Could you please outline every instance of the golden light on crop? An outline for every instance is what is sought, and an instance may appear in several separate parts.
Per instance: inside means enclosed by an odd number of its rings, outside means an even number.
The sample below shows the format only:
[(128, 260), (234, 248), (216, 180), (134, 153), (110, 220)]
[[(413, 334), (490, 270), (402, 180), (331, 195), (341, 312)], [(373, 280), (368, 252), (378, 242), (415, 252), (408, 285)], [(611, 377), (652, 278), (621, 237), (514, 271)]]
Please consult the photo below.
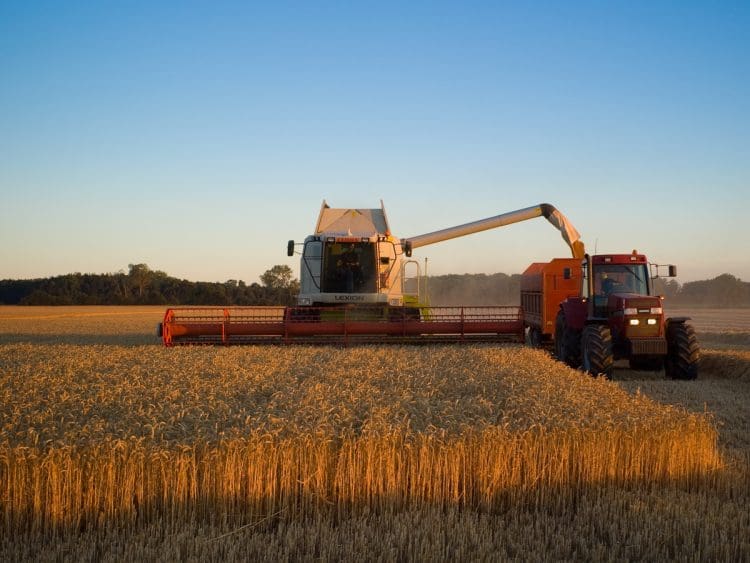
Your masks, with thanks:
[[(86, 558), (86, 541), (122, 559), (159, 554), (161, 558), (307, 558), (316, 552), (322, 559), (358, 558), (388, 546), (410, 546), (398, 557), (436, 559), (549, 554), (542, 538), (556, 538), (558, 553), (594, 558), (614, 552), (623, 557), (663, 553), (651, 545), (657, 536), (643, 516), (674, 512), (688, 496), (699, 511), (719, 510), (706, 530), (688, 523), (684, 534), (710, 538), (720, 529), (739, 531), (746, 522), (748, 472), (720, 452), (716, 422), (709, 414), (658, 403), (643, 393), (628, 393), (619, 383), (590, 378), (557, 363), (543, 352), (516, 346), (446, 346), (333, 348), (273, 347), (166, 349), (149, 341), (158, 310), (109, 316), (105, 308), (78, 313), (36, 310), (37, 320), (26, 314), (0, 315), (0, 554), (12, 559), (65, 555)], [(609, 551), (571, 540), (566, 530), (584, 532), (639, 539), (640, 551), (611, 543)], [(748, 553), (740, 539), (726, 547), (706, 548), (705, 554), (720, 558)], [(723, 509), (714, 509), (706, 489), (724, 500)], [(750, 358), (736, 351), (738, 365)], [(721, 362), (709, 350), (706, 361)]]

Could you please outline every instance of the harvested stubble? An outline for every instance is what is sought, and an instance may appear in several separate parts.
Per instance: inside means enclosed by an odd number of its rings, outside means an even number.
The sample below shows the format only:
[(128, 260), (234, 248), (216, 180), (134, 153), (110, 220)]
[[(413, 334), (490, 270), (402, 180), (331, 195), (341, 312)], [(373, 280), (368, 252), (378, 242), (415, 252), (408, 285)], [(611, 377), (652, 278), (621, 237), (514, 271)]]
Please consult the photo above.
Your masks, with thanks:
[(666, 311), (668, 316), (674, 317), (685, 316), (690, 317), (690, 321), (698, 332), (702, 334), (709, 333), (714, 334), (750, 332), (750, 308), (704, 308), (700, 307), (680, 308), (672, 307), (668, 305)]
[(147, 345), (155, 342), (155, 324), (163, 318), (164, 308), (151, 306), (137, 307), (107, 306), (76, 306), (42, 307), (0, 306), (0, 343), (69, 344), (84, 345), (88, 344), (129, 345)]
[(115, 524), (127, 526), (163, 520), (245, 522), (248, 516), (333, 514), (414, 509), (421, 507), (502, 509), (519, 504), (566, 497), (592, 485), (613, 484), (626, 487), (668, 481), (694, 482), (720, 465), (716, 431), (708, 417), (661, 405), (641, 395), (630, 396), (613, 383), (584, 377), (536, 351), (515, 347), (450, 347), (323, 349), (301, 348), (253, 348), (229, 349), (8, 344), (0, 346), (0, 509), (6, 531), (82, 530)]
[(710, 374), (712, 378), (718, 378), (741, 381), (750, 381), (750, 350), (722, 349), (724, 350), (703, 350), (701, 354), (700, 365), (701, 372), (705, 371)]

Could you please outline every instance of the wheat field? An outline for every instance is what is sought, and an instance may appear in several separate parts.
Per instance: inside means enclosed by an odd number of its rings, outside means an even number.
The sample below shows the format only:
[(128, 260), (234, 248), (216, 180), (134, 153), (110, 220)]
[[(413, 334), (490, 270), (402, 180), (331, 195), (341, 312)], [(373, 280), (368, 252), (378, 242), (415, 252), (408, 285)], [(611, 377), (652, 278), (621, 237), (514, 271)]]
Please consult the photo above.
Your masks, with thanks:
[(750, 447), (747, 406), (749, 350), (705, 350), (698, 382), (665, 382), (656, 374), (624, 371), (614, 382), (589, 378), (552, 360), (544, 352), (516, 346), (450, 346), (323, 348), (297, 347), (192, 348), (164, 349), (152, 334), (163, 309), (102, 307), (42, 308), (1, 307), (0, 312), (0, 558), (7, 560), (69, 559), (92, 560), (234, 560), (363, 559), (367, 560), (628, 559), (692, 559), (737, 560), (750, 558)]

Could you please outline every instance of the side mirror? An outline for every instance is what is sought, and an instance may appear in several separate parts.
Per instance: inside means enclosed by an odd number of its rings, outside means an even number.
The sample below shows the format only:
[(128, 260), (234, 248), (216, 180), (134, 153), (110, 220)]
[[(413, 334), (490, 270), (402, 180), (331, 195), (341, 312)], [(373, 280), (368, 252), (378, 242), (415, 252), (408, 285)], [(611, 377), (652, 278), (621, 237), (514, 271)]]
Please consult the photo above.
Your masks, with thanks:
[(566, 280), (570, 280), (571, 278), (571, 269), (569, 268), (564, 268), (563, 273), (563, 278)]
[(668, 270), (668, 277), (676, 277), (677, 275), (677, 269), (675, 265), (669, 265)]
[(294, 254), (294, 248), (295, 244), (293, 239), (288, 241), (287, 250), (287, 255), (289, 256), (293, 256)]
[(412, 255), (412, 246), (410, 241), (405, 241), (403, 244), (404, 251), (407, 257), (411, 257)]

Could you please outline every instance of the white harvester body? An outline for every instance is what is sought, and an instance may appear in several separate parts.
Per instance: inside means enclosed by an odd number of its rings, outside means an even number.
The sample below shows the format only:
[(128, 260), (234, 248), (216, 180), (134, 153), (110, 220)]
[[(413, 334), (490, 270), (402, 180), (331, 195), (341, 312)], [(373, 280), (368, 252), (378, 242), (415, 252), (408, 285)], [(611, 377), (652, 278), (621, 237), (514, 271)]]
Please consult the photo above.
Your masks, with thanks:
[[(384, 208), (368, 209), (331, 208), (323, 201), (314, 233), (306, 238), (303, 244), (300, 266), (300, 292), (297, 305), (361, 304), (399, 306), (404, 305), (404, 272), (406, 263), (416, 263), (410, 260), (404, 260), (400, 240), (391, 234)], [(290, 252), (294, 249), (290, 240)]]

